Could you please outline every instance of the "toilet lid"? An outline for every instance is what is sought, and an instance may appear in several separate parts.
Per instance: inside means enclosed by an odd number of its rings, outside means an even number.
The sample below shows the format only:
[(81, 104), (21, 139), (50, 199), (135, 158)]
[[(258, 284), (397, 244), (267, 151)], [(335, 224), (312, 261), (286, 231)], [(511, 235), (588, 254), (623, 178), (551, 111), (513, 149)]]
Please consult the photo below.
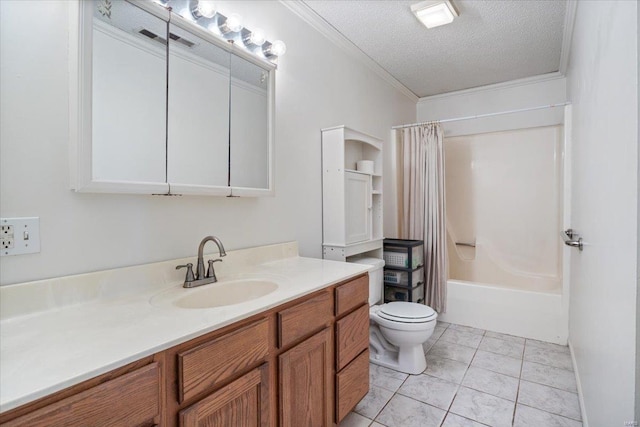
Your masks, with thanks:
[(405, 302), (390, 302), (392, 303), (383, 304), (378, 312), (379, 316), (388, 320), (409, 323), (416, 323), (427, 322), (434, 319), (437, 315), (435, 311), (430, 307), (422, 304)]

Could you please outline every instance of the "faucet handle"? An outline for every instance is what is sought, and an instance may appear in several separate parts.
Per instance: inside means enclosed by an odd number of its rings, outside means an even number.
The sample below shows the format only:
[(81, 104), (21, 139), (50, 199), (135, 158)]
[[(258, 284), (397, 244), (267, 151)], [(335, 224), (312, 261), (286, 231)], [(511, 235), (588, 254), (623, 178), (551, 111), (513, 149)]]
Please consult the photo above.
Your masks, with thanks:
[(192, 263), (188, 263), (185, 265), (180, 265), (176, 266), (176, 270), (183, 268), (187, 268), (186, 276), (185, 279), (185, 283), (189, 282), (193, 282), (195, 279), (193, 271), (193, 265)]
[(217, 259), (213, 260), (208, 260), (208, 269), (206, 275), (207, 278), (216, 278), (216, 277), (213, 264), (216, 262), (221, 262), (224, 260), (220, 259)]

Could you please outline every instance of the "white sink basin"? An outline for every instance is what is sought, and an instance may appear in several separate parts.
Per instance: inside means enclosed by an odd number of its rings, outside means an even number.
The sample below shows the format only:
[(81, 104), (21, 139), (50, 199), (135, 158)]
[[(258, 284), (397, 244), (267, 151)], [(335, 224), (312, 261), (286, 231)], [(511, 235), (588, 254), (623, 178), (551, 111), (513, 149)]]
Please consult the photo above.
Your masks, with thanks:
[(183, 308), (205, 308), (225, 306), (243, 303), (269, 294), (275, 291), (279, 286), (275, 283), (270, 281), (255, 279), (247, 279), (206, 285), (193, 289), (186, 295), (176, 300), (173, 305)]
[(177, 307), (191, 309), (201, 309), (228, 306), (247, 302), (267, 295), (277, 290), (278, 284), (272, 281), (257, 278), (255, 279), (244, 279), (232, 280), (204, 285), (200, 287), (188, 289), (186, 288), (173, 289), (155, 296), (151, 300), (151, 304), (162, 306), (172, 305)]

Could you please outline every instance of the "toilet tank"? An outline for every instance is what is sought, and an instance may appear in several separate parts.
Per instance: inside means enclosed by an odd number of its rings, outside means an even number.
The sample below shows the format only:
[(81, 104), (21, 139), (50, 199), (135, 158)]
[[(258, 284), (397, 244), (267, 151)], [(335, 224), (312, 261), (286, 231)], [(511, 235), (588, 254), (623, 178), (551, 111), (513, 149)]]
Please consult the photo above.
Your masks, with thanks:
[(348, 259), (350, 262), (369, 265), (373, 267), (369, 272), (369, 306), (374, 305), (381, 302), (383, 290), (383, 268), (385, 264), (384, 260), (382, 259), (367, 257), (356, 257)]

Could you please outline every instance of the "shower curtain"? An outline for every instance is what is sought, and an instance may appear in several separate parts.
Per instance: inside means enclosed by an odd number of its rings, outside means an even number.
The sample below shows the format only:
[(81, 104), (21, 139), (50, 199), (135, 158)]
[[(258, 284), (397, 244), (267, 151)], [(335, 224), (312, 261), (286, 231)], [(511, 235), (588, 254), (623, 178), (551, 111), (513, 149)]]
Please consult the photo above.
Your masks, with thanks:
[(441, 314), (446, 310), (447, 259), (445, 215), (445, 186), (443, 136), (443, 130), (438, 122), (402, 128), (398, 132), (398, 176), (399, 236), (404, 239), (416, 239), (424, 241), (425, 303)]

